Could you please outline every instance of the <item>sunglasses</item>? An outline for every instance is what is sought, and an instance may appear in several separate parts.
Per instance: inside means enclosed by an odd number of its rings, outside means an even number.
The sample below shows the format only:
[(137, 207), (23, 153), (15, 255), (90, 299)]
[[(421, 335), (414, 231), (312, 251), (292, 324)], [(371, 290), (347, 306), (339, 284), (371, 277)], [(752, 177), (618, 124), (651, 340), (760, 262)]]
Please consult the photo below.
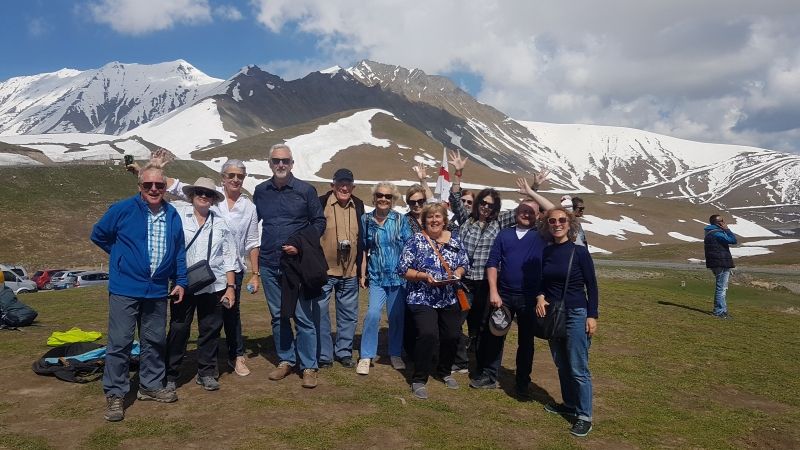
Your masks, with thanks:
[(209, 190), (205, 189), (195, 189), (194, 192), (194, 196), (204, 198), (213, 199), (216, 195), (214, 191)]
[(241, 181), (245, 179), (246, 178), (246, 174), (232, 173), (224, 173), (224, 177), (229, 180), (237, 179)]
[(550, 217), (552, 218), (548, 218), (548, 222), (550, 225), (554, 225), (558, 223), (563, 224), (567, 223), (568, 219), (566, 217), (562, 217), (556, 218)]
[(293, 163), (291, 158), (270, 158), (271, 164), (275, 166), (277, 166), (281, 164), (287, 166)]
[(139, 184), (146, 190), (151, 190), (154, 185), (157, 190), (164, 190), (166, 187), (166, 183), (162, 182), (143, 182)]
[(492, 202), (488, 202), (484, 200), (483, 199), (480, 203), (480, 206), (485, 207), (491, 207), (495, 204)]
[(426, 199), (422, 198), (424, 199), (414, 200), (410, 200), (407, 202), (409, 206), (421, 206), (425, 204), (426, 200)]
[(376, 192), (374, 195), (376, 199), (385, 199), (390, 200), (393, 198), (393, 194), (391, 193), (384, 193)]
[(585, 209), (585, 207), (577, 207), (575, 208), (574, 209), (574, 210), (579, 211), (584, 211)]
[(472, 205), (473, 203), (473, 201), (468, 199), (461, 199), (461, 202), (467, 205)]

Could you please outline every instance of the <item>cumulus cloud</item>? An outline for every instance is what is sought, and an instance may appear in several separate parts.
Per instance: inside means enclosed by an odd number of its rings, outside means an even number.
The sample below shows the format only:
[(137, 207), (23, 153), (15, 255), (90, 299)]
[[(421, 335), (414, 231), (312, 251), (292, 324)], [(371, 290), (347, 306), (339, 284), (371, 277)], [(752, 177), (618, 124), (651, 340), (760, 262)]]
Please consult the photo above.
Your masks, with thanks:
[(126, 34), (137, 35), (168, 29), (180, 23), (193, 24), (206, 23), (212, 20), (211, 10), (207, 0), (101, 0), (89, 4), (88, 7), (92, 17), (97, 22), (109, 25), (115, 31)]
[[(364, 58), (421, 69), (429, 73), (469, 72), (481, 77), (479, 99), (518, 119), (559, 122), (578, 122), (635, 127), (695, 140), (742, 144), (800, 151), (800, 27), (800, 4), (793, 0), (758, 2), (735, 0), (640, 2), (629, 0), (578, 0), (571, 2), (477, 0), (424, 2), (337, 0), (253, 0), (257, 20), (275, 34), (288, 28), (317, 37), (322, 55), (318, 59), (335, 61), (342, 65)], [(296, 62), (282, 60), (272, 66), (298, 69), (310, 62), (306, 59)]]
[(238, 21), (243, 19), (242, 13), (235, 6), (229, 5), (221, 5), (214, 8), (213, 12), (215, 16), (221, 18), (225, 20), (234, 21)]

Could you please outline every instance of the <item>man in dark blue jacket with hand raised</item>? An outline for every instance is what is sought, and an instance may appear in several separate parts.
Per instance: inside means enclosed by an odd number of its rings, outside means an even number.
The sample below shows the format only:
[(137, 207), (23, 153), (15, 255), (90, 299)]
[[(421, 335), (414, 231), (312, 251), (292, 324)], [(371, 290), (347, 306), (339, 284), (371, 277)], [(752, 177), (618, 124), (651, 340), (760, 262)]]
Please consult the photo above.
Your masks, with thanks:
[(735, 236), (729, 229), (721, 215), (716, 214), (709, 217), (709, 225), (705, 226), (704, 248), (707, 268), (711, 269), (716, 278), (713, 315), (722, 319), (730, 319), (727, 308), (726, 295), (731, 269), (735, 267), (729, 247), (730, 244), (738, 244)]
[(183, 298), (184, 288), (187, 284), (184, 235), (180, 218), (174, 208), (163, 200), (166, 183), (161, 167), (147, 166), (139, 174), (139, 194), (114, 204), (94, 226), (91, 240), (110, 255), (109, 266), (109, 311), (108, 338), (103, 383), (107, 406), (104, 416), (107, 421), (119, 421), (124, 419), (123, 400), (129, 390), (129, 361), (135, 330), (138, 322), (141, 345), (138, 399), (172, 403), (177, 400), (176, 392), (164, 390), (167, 300), (170, 279), (175, 281), (175, 286), (170, 293), (178, 304)]

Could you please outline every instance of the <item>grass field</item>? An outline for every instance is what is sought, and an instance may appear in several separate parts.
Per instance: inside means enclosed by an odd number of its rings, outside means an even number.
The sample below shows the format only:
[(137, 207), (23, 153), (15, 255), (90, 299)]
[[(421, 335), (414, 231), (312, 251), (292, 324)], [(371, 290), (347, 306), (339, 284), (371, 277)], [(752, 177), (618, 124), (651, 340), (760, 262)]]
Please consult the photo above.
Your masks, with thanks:
[[(275, 383), (266, 378), (276, 362), (263, 295), (244, 296), (243, 317), (251, 376), (241, 378), (222, 368), (221, 391), (206, 393), (191, 380), (195, 357), (191, 351), (176, 403), (168, 405), (128, 401), (125, 421), (112, 425), (101, 419), (104, 405), (100, 383), (71, 384), (33, 374), (29, 365), (46, 350), (45, 341), (50, 332), (78, 326), (86, 330), (106, 330), (106, 293), (99, 288), (37, 293), (21, 297), (40, 312), (38, 323), (21, 331), (0, 331), (0, 387), (0, 448), (360, 448), (777, 448), (800, 448), (800, 383), (797, 352), (800, 297), (789, 293), (732, 285), (728, 293), (732, 321), (721, 321), (710, 316), (712, 281), (711, 273), (629, 269), (601, 269), (601, 316), (590, 354), (594, 385), (594, 431), (585, 439), (571, 437), (565, 419), (543, 412), (542, 403), (561, 397), (546, 342), (538, 340), (533, 376), (532, 401), (521, 402), (512, 397), (516, 337), (514, 328), (507, 343), (501, 379), (503, 390), (479, 391), (468, 389), (466, 375), (456, 375), (462, 387), (454, 392), (431, 380), (429, 401), (413, 400), (404, 376), (380, 360), (366, 378), (340, 366), (321, 371), (318, 389), (303, 390), (296, 375)], [(379, 354), (386, 349), (383, 329)]]

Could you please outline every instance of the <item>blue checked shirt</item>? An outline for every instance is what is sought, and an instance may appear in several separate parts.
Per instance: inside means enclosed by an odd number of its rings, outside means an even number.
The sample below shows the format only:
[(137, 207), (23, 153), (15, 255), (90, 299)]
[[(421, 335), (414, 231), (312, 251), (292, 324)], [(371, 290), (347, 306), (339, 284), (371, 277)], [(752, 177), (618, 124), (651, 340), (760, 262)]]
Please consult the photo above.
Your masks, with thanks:
[(151, 276), (161, 263), (166, 253), (166, 212), (163, 207), (155, 214), (152, 213), (148, 214), (148, 227), (147, 238), (150, 262)]

